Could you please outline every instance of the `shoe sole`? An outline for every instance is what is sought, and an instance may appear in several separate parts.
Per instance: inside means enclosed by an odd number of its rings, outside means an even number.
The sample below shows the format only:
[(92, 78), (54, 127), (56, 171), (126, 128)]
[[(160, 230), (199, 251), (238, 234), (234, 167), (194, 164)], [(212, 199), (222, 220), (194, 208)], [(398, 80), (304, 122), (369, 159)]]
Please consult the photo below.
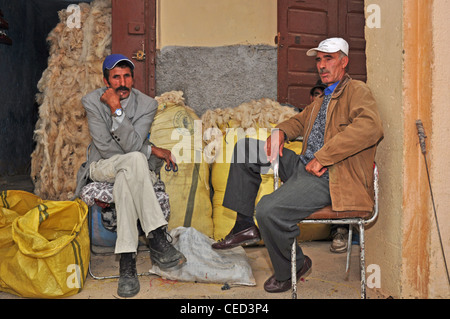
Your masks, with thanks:
[(305, 273), (298, 278), (297, 277), (297, 282), (301, 279), (303, 279), (309, 276), (312, 272), (312, 265)]
[(186, 262), (187, 261), (185, 257), (183, 255), (183, 257), (177, 260), (167, 263), (161, 263), (160, 261), (153, 258), (151, 258), (152, 264), (157, 265), (160, 269), (164, 270), (180, 266)]
[[(276, 290), (270, 291), (272, 290), (266, 290), (266, 288), (264, 288), (265, 291), (269, 293), (282, 293), (288, 291), (292, 289), (292, 281), (291, 284), (285, 289), (280, 290)], [(297, 278), (297, 283), (302, 279), (303, 279), (310, 275), (312, 271), (312, 267), (310, 267), (304, 274), (298, 277)]]
[(255, 239), (250, 239), (237, 244), (229, 245), (228, 245), (225, 247), (219, 247), (212, 245), (212, 248), (218, 250), (225, 250), (230, 249), (241, 246), (249, 246), (257, 243), (262, 240), (259, 238), (253, 238)]
[(247, 241), (242, 244), (242, 246), (249, 246), (255, 244), (256, 244), (261, 241), (260, 237), (259, 239), (254, 239)]
[(128, 292), (121, 292), (118, 290), (117, 289), (117, 293), (120, 297), (125, 298), (129, 298), (134, 296), (138, 294), (140, 290), (140, 285), (138, 285), (136, 289)]
[[(280, 290), (266, 290), (265, 286), (264, 289), (264, 290), (269, 293), (282, 293), (288, 291), (292, 289), (292, 281), (293, 280), (289, 279), (290, 283), (289, 286), (284, 289)], [(302, 279), (303, 279), (310, 275), (312, 271), (312, 263), (310, 267), (304, 274), (300, 275), (302, 276), (297, 276), (296, 279), (296, 283)]]
[(139, 293), (140, 289), (136, 289), (138, 290), (127, 293), (119, 293), (119, 291), (117, 291), (117, 293), (120, 297), (124, 298), (128, 298), (133, 297)]
[(338, 249), (330, 247), (330, 251), (334, 253), (345, 253), (347, 251), (347, 247), (345, 247)]

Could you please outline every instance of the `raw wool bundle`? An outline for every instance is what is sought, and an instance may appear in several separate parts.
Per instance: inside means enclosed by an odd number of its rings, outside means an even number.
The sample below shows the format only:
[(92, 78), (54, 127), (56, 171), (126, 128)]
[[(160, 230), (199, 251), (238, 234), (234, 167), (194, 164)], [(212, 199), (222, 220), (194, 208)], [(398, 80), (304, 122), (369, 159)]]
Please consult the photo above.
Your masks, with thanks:
[(161, 96), (156, 96), (155, 98), (158, 103), (158, 105), (163, 105), (166, 103), (171, 103), (182, 106), (187, 107), (185, 104), (185, 100), (183, 96), (183, 92), (181, 91), (169, 91), (171, 92), (166, 92), (160, 95)]
[(270, 128), (273, 124), (277, 124), (291, 117), (297, 113), (292, 107), (282, 106), (280, 103), (267, 98), (262, 98), (258, 100), (253, 100), (241, 104), (234, 108), (208, 110), (202, 115), (203, 127), (204, 129), (216, 127), (220, 129), (230, 123), (231, 119), (236, 127), (240, 127), (246, 129), (252, 127), (256, 128), (259, 127)]
[(102, 86), (102, 63), (105, 57), (110, 54), (111, 36), (111, 0), (94, 0), (90, 5), (85, 3), (79, 3), (81, 18), (81, 28), (69, 27), (66, 23), (71, 13), (64, 9), (58, 12), (60, 21), (47, 37), (50, 48), (48, 66), (38, 84), (39, 92), (36, 97), (39, 106), (39, 118), (36, 124), (34, 139), (37, 145), (31, 156), (32, 160), (31, 176), (35, 185), (34, 193), (44, 199), (65, 200), (72, 198), (76, 183), (76, 174), (80, 166), (86, 159), (86, 149), (91, 140), (89, 132), (85, 111), (81, 103), (81, 98), (91, 91)]
[(252, 128), (256, 129), (261, 128), (269, 129), (295, 115), (297, 111), (291, 107), (283, 106), (277, 102), (267, 98), (263, 98), (258, 100), (253, 100), (243, 103), (235, 108), (216, 109), (206, 111), (201, 118), (204, 135), (203, 137), (207, 145), (204, 154), (207, 161), (211, 163), (214, 162), (216, 155), (215, 150), (221, 149), (222, 139), (217, 139), (217, 134), (215, 134), (214, 129), (219, 129), (224, 136), (227, 128), (241, 128), (245, 130)]

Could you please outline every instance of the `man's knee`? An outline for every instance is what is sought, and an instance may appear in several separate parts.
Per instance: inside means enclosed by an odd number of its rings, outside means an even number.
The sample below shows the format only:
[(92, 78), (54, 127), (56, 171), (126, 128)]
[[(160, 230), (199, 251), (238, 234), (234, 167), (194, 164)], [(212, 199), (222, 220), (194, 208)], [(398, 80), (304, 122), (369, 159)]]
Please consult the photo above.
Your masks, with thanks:
[(274, 208), (272, 203), (267, 195), (262, 197), (256, 206), (255, 211), (255, 216), (257, 220), (258, 224), (267, 224), (271, 217), (273, 217), (274, 213)]
[(145, 156), (142, 152), (136, 151), (132, 151), (134, 152), (130, 152), (123, 155), (124, 157), (134, 161), (140, 161), (145, 160), (146, 162), (146, 158)]
[(148, 165), (147, 159), (145, 155), (142, 153), (138, 151), (134, 151), (134, 152), (127, 153), (122, 155), (123, 157), (124, 162), (129, 166), (134, 167), (141, 167), (139, 166), (147, 167)]

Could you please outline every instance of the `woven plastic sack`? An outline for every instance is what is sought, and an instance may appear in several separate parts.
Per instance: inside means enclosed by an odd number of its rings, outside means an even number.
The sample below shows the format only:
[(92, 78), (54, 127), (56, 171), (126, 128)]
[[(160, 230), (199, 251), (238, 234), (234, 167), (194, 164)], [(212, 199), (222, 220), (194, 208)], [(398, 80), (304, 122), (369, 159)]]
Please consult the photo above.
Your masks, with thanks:
[(179, 227), (170, 231), (173, 241), (173, 245), (186, 256), (187, 262), (181, 266), (172, 268), (165, 270), (161, 270), (158, 266), (153, 265), (149, 272), (167, 279), (188, 282), (219, 283), (225, 283), (231, 286), (243, 285), (248, 286), (255, 286), (256, 284), (249, 261), (243, 248), (237, 247), (227, 250), (216, 250), (212, 249), (211, 244), (215, 242), (210, 238), (191, 227), (187, 228), (183, 227)]
[(0, 290), (18, 295), (22, 297), (43, 298), (53, 298), (70, 296), (79, 292), (84, 285), (87, 274), (90, 255), (88, 225), (87, 221), (88, 209), (87, 205), (80, 200), (72, 201), (55, 201), (43, 200), (37, 196), (23, 191), (6, 191), (1, 193), (0, 212)]
[[(159, 147), (171, 150), (177, 160), (178, 172), (161, 170), (160, 177), (166, 187), (166, 192), (169, 193), (171, 213), (168, 225), (169, 230), (179, 227), (193, 227), (209, 237), (213, 237), (212, 208), (209, 183), (210, 171), (209, 164), (202, 160), (203, 143), (201, 139), (201, 125), (196, 126), (196, 121), (200, 122), (199, 117), (188, 107), (179, 104), (167, 102), (159, 105), (157, 113), (152, 124), (149, 141)], [(199, 132), (193, 131), (200, 128)], [(194, 140), (200, 137), (200, 141)]]

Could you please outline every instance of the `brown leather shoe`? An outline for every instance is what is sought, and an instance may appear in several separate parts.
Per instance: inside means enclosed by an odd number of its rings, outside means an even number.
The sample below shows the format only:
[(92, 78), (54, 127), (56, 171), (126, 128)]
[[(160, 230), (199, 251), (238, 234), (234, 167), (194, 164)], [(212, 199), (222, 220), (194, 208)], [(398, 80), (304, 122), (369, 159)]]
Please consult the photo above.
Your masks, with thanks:
[(250, 227), (239, 232), (235, 234), (230, 233), (223, 239), (211, 245), (213, 249), (228, 249), (236, 247), (242, 245), (249, 245), (257, 242), (261, 240), (259, 229), (254, 225)]
[[(292, 286), (291, 279), (289, 279), (285, 281), (279, 281), (275, 279), (275, 275), (272, 275), (264, 284), (264, 288), (266, 292), (272, 293), (276, 293), (288, 291)], [(307, 276), (310, 272), (311, 271), (312, 263), (311, 259), (307, 256), (305, 256), (305, 258), (303, 266), (297, 273), (297, 281), (301, 278), (303, 278)]]

